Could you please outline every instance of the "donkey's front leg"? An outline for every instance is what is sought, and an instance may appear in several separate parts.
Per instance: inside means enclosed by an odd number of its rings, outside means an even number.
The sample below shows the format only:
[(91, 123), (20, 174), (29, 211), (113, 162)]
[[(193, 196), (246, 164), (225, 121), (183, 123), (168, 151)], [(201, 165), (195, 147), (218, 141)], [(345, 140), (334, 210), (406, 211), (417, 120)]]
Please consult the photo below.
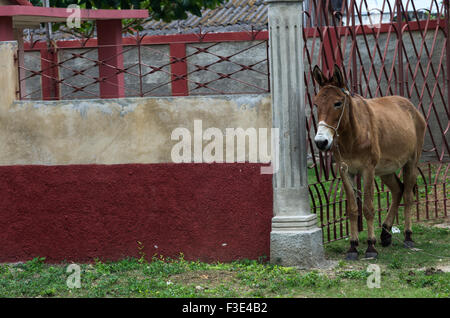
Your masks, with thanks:
[(349, 260), (358, 260), (358, 252), (356, 247), (358, 246), (358, 209), (355, 196), (353, 189), (352, 184), (349, 178), (348, 169), (347, 165), (340, 166), (340, 173), (342, 180), (347, 200), (347, 215), (350, 220), (350, 247), (347, 252), (346, 259)]
[(374, 209), (373, 205), (374, 187), (374, 182), (375, 170), (372, 166), (363, 171), (362, 175), (364, 184), (364, 193), (363, 212), (366, 219), (368, 231), (368, 247), (366, 251), (365, 256), (367, 258), (373, 257), (376, 258), (378, 254), (374, 246), (375, 246), (376, 240), (374, 230)]

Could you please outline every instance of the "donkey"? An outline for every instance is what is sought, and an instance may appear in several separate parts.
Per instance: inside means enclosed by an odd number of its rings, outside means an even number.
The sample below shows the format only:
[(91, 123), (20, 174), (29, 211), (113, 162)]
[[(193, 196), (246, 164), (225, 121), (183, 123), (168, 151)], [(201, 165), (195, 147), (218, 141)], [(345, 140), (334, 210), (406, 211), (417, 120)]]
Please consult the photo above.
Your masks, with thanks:
[[(365, 254), (366, 258), (379, 256), (375, 246), (373, 197), (374, 193), (374, 177), (378, 175), (391, 191), (393, 199), (382, 227), (381, 246), (390, 246), (392, 238), (390, 231), (402, 197), (404, 198), (405, 235), (404, 247), (413, 248), (411, 221), (411, 209), (413, 202), (413, 193), (418, 172), (417, 166), (421, 155), (426, 126), (424, 118), (409, 100), (400, 96), (394, 96), (366, 99), (356, 94), (350, 94), (345, 83), (340, 68), (335, 64), (333, 76), (327, 79), (317, 65), (313, 69), (313, 77), (319, 86), (319, 91), (313, 99), (314, 104), (317, 109), (318, 129), (314, 139), (319, 150), (332, 152), (339, 169), (347, 199), (347, 214), (350, 220), (350, 246), (345, 259), (354, 260), (358, 259), (358, 212), (352, 180), (357, 173), (363, 177), (363, 213), (367, 221), (368, 235), (368, 247)], [(401, 168), (403, 172), (403, 182), (397, 177), (396, 171)]]

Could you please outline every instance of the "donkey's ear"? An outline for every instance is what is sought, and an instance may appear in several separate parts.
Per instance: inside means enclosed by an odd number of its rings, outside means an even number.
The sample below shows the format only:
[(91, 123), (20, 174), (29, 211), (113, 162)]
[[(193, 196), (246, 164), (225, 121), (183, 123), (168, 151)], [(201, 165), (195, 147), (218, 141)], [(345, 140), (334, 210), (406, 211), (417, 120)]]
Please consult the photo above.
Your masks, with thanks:
[(316, 65), (313, 70), (313, 77), (316, 82), (320, 87), (324, 86), (327, 80), (326, 79), (319, 67)]
[(345, 84), (343, 76), (341, 70), (337, 64), (334, 65), (334, 70), (333, 75), (331, 79), (332, 84), (340, 88), (345, 88)]

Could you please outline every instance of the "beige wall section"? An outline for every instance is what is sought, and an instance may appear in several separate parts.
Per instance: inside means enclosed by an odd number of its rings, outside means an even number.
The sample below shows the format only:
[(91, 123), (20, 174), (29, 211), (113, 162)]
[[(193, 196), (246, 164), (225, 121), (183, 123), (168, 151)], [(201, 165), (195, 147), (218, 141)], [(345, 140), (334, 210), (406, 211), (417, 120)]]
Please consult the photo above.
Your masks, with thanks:
[(271, 108), (270, 95), (235, 95), (235, 96), (156, 98), (130, 98), (110, 100), (36, 101), (16, 101), (6, 105), (2, 102), (1, 109), (0, 142), (0, 165), (33, 164), (55, 165), (62, 164), (85, 164), (158, 163), (171, 162), (171, 149), (178, 141), (171, 141), (171, 132), (178, 127), (185, 127), (190, 131), (193, 139), (195, 119), (202, 119), (203, 131), (210, 127), (219, 128), (225, 136), (225, 128), (271, 128)]

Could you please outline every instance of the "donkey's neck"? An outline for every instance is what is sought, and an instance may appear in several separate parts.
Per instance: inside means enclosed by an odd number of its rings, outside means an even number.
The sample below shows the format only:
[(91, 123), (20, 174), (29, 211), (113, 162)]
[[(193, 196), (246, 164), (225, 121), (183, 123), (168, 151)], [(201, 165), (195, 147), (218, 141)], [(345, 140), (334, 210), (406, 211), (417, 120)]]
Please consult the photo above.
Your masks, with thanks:
[(370, 141), (367, 132), (371, 130), (371, 123), (367, 121), (368, 116), (367, 115), (370, 111), (364, 98), (355, 95), (355, 96), (351, 98), (348, 109), (348, 113), (340, 134), (338, 142), (340, 151), (343, 156), (364, 150), (365, 148), (370, 147)]

